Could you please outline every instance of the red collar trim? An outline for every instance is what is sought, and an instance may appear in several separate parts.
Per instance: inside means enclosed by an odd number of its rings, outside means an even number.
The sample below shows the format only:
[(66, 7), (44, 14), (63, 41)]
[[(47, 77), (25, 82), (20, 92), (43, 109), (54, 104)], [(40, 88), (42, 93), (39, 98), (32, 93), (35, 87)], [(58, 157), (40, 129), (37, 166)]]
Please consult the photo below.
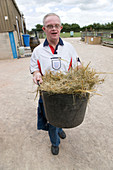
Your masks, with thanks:
[(54, 54), (55, 50), (53, 47), (54, 46), (49, 45), (50, 48), (53, 54)]

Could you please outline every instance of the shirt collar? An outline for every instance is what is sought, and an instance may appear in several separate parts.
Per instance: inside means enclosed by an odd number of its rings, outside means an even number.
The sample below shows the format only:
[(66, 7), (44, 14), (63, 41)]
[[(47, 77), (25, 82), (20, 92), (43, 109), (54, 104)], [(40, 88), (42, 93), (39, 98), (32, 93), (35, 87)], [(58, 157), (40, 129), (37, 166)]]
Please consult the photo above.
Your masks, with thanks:
[[(62, 39), (60, 37), (59, 40), (58, 45), (59, 45), (63, 46), (64, 44)], [(44, 47), (49, 45), (48, 40), (47, 42), (47, 38), (46, 38), (43, 44)]]

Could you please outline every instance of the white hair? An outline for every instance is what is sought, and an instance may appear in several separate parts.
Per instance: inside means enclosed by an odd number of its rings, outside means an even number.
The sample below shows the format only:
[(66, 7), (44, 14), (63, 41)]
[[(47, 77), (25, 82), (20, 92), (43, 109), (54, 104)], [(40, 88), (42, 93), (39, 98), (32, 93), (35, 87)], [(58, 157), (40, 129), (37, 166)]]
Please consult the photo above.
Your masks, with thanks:
[(60, 17), (56, 14), (54, 13), (49, 13), (45, 15), (43, 19), (43, 25), (45, 25), (45, 21), (48, 16), (57, 16), (59, 19), (61, 23)]

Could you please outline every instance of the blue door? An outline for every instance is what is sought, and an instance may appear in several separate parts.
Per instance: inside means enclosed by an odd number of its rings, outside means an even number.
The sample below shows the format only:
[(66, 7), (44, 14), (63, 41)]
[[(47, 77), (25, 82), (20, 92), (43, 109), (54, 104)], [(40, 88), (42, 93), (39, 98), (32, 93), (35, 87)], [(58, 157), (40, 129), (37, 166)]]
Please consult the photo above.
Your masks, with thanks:
[(9, 32), (10, 43), (11, 45), (13, 56), (13, 58), (17, 58), (17, 54), (15, 42), (13, 32)]

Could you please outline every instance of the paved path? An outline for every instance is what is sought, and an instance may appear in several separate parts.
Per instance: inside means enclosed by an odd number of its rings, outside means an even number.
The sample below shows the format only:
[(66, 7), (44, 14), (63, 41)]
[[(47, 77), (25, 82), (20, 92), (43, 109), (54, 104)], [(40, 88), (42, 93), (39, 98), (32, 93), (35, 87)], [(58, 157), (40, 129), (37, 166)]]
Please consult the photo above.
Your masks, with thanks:
[[(4, 60), (0, 61), (0, 130), (0, 170), (113, 170), (113, 74), (101, 75), (106, 77), (105, 82), (97, 88), (98, 93), (102, 94), (102, 96), (93, 96), (89, 101), (84, 122), (79, 126), (75, 128), (71, 129), (66, 129), (67, 138), (61, 141), (60, 148), (60, 152), (58, 156), (53, 156), (50, 151), (50, 146), (51, 146), (47, 132), (39, 131), (36, 130), (36, 121), (37, 123), (36, 113), (37, 101), (34, 101), (35, 93), (31, 93), (36, 90), (36, 86), (32, 82), (32, 77), (29, 72), (29, 66), (30, 58), (20, 58), (22, 59), (8, 60)], [(80, 40), (76, 38), (64, 39), (74, 44), (78, 54), (85, 65), (91, 61), (90, 66), (101, 72), (113, 72), (113, 48), (106, 47), (99, 45), (89, 45), (79, 41)]]

